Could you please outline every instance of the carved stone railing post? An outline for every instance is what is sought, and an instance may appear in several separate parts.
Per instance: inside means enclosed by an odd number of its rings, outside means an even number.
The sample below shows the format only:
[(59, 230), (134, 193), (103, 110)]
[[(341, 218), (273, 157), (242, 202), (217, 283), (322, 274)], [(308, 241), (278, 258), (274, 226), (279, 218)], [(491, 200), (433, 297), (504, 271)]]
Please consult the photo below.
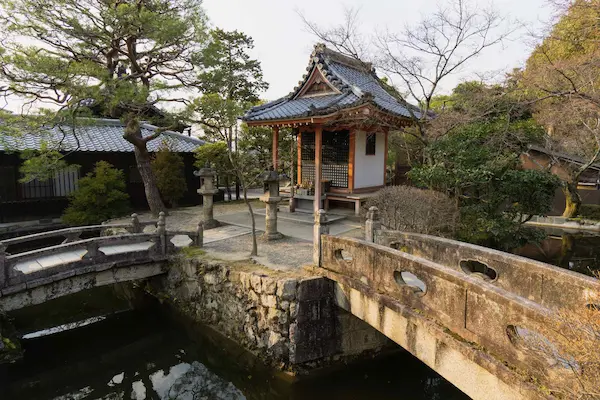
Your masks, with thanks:
[(220, 226), (220, 223), (214, 219), (213, 208), (214, 195), (220, 191), (215, 186), (216, 174), (215, 170), (211, 168), (208, 162), (205, 167), (199, 170), (194, 172), (194, 176), (199, 176), (201, 180), (201, 188), (196, 191), (203, 196), (203, 207), (204, 229), (211, 229)]
[(320, 267), (322, 259), (322, 245), (321, 247), (322, 240), (321, 235), (325, 234), (329, 234), (329, 223), (327, 215), (325, 210), (321, 209), (315, 213), (314, 225), (313, 240), (313, 262), (315, 266)]
[(203, 223), (204, 222), (200, 221), (197, 226), (196, 233), (193, 245), (200, 248), (203, 247), (203, 236), (204, 230)]
[(167, 241), (168, 239), (166, 233), (166, 215), (162, 210), (159, 214), (159, 217), (157, 225), (157, 230), (156, 232), (159, 237), (160, 246), (160, 250), (161, 254), (166, 255), (167, 253)]
[(139, 220), (138, 215), (135, 213), (134, 212), (131, 216), (131, 225), (132, 225), (131, 229), (131, 233), (142, 233), (142, 227)]
[(7, 256), (6, 250), (6, 246), (4, 243), (0, 242), (0, 288), (1, 288), (5, 286), (8, 279), (8, 263), (6, 258)]
[(99, 246), (98, 242), (94, 241), (93, 241), (86, 243), (86, 254), (82, 257), (85, 259), (93, 259), (97, 257), (99, 253)]
[(373, 206), (368, 209), (365, 225), (365, 240), (374, 244), (376, 236), (378, 230), (381, 230), (381, 224), (378, 207)]

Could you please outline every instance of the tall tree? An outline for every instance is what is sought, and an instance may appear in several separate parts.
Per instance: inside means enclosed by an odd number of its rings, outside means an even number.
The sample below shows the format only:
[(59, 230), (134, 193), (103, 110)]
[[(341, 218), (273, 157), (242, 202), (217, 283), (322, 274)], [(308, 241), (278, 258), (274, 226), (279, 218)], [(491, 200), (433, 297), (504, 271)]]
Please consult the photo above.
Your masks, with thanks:
[[(77, 117), (99, 112), (103, 115), (122, 118), (126, 126), (124, 138), (134, 145), (135, 156), (150, 208), (154, 214), (164, 209), (151, 167), (147, 143), (158, 138), (162, 132), (178, 125), (177, 113), (157, 113), (157, 106), (183, 103), (186, 89), (197, 87), (197, 66), (193, 63), (206, 41), (205, 17), (200, 0), (64, 0), (57, 2), (42, 0), (0, 0), (0, 23), (3, 27), (2, 47), (0, 51), (0, 80), (7, 84), (0, 87), (0, 95), (24, 97), (31, 105), (52, 104), (52, 108), (42, 113), (50, 118), (43, 124), (64, 124), (73, 127), (78, 123)], [(155, 120), (159, 114), (161, 127), (152, 135), (143, 137), (141, 127), (142, 120)]]
[(251, 152), (243, 153), (238, 151), (236, 134), (239, 124), (238, 119), (249, 106), (258, 102), (260, 92), (267, 89), (268, 85), (263, 79), (262, 70), (258, 61), (251, 58), (249, 52), (254, 46), (252, 39), (244, 34), (236, 31), (228, 32), (218, 29), (211, 31), (210, 41), (198, 60), (198, 65), (202, 68), (203, 72), (199, 74), (199, 85), (204, 95), (195, 101), (193, 105), (188, 108), (190, 120), (201, 125), (207, 134), (225, 142), (227, 146), (227, 152), (230, 163), (237, 178), (242, 183), (243, 197), (251, 216), (253, 241), (251, 255), (256, 255), (258, 251), (255, 230), (255, 220), (252, 206), (247, 197), (247, 191), (256, 170), (255, 156)]
[(572, 217), (577, 215), (581, 201), (577, 188), (581, 174), (593, 164), (600, 162), (600, 30), (598, 26), (600, 19), (600, 0), (558, 1), (562, 7), (559, 20), (530, 56), (523, 74), (522, 82), (532, 98), (536, 100), (536, 118), (547, 127), (549, 147), (581, 157), (582, 163), (565, 165), (569, 176), (562, 184), (566, 199), (564, 216)]
[[(211, 33), (211, 41), (203, 53), (200, 62), (205, 70), (200, 76), (201, 88), (204, 93), (218, 93), (223, 99), (237, 102), (253, 104), (259, 101), (258, 93), (267, 89), (268, 85), (263, 79), (262, 70), (259, 61), (252, 59), (248, 53), (255, 45), (252, 38), (238, 31), (225, 31), (221, 29), (214, 29)], [(238, 125), (236, 124), (229, 129), (227, 142), (237, 151), (238, 133)], [(239, 198), (239, 180), (236, 178), (236, 198)]]

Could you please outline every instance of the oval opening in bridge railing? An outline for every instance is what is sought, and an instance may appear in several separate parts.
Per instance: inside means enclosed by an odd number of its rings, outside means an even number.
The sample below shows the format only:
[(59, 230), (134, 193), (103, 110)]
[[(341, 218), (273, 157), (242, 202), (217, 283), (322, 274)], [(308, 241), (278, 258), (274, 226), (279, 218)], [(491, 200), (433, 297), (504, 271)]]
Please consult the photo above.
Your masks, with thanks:
[(572, 360), (568, 360), (559, 350), (557, 346), (544, 335), (534, 330), (514, 325), (508, 325), (506, 331), (508, 337), (510, 341), (514, 346), (536, 358), (545, 361), (551, 367), (555, 367), (559, 366), (566, 367), (572, 363)]
[(342, 260), (347, 262), (351, 262), (353, 259), (350, 253), (346, 250), (342, 249), (339, 249), (335, 251), (335, 258), (338, 260)]
[(394, 242), (389, 244), (389, 247), (393, 249), (401, 251), (405, 253), (412, 254), (411, 249), (407, 246), (404, 244), (400, 242)]
[(396, 282), (399, 286), (407, 286), (412, 289), (415, 294), (424, 295), (427, 291), (427, 286), (424, 281), (420, 279), (414, 274), (410, 272), (406, 271), (394, 271), (394, 278)]
[(496, 270), (479, 261), (475, 260), (462, 260), (458, 263), (463, 272), (472, 276), (480, 278), (487, 281), (494, 281), (498, 278), (498, 274)]

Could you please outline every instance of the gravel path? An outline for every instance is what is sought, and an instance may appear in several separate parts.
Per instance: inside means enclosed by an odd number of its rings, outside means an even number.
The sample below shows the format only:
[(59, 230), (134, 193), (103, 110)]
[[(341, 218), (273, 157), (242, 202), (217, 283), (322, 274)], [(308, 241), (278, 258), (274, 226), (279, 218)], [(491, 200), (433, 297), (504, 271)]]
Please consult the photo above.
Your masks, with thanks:
[[(305, 265), (310, 265), (312, 262), (312, 243), (288, 237), (275, 241), (266, 241), (259, 237), (258, 240), (258, 257), (251, 257), (256, 262), (269, 268), (277, 270), (284, 270), (299, 269)], [(245, 235), (229, 239), (210, 243), (205, 245), (204, 249), (208, 255), (219, 259), (235, 261), (250, 259), (250, 254), (252, 246), (252, 242), (251, 235)]]

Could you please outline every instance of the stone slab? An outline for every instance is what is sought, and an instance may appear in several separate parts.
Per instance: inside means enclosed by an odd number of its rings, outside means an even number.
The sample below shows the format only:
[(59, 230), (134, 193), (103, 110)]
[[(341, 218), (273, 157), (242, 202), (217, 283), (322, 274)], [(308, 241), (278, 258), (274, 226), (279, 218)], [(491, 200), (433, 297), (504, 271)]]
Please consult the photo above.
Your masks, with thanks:
[[(284, 220), (278, 220), (278, 231), (284, 235), (298, 239), (312, 242), (313, 238), (313, 225), (294, 221)], [(247, 228), (251, 228), (251, 219), (248, 212), (240, 212), (231, 214), (223, 215), (216, 218), (220, 221), (229, 224)], [(342, 220), (334, 222), (329, 225), (331, 235), (342, 235), (355, 229), (360, 228), (360, 224)], [(255, 215), (257, 230), (264, 230), (265, 224), (265, 217), (261, 215)]]
[(251, 229), (239, 226), (233, 225), (227, 225), (204, 231), (204, 235), (203, 242), (204, 244), (232, 238), (249, 234), (251, 233)]
[(117, 245), (105, 246), (99, 247), (99, 251), (100, 251), (106, 255), (111, 255), (132, 252), (148, 250), (153, 244), (152, 242), (144, 242), (140, 243), (121, 245)]

